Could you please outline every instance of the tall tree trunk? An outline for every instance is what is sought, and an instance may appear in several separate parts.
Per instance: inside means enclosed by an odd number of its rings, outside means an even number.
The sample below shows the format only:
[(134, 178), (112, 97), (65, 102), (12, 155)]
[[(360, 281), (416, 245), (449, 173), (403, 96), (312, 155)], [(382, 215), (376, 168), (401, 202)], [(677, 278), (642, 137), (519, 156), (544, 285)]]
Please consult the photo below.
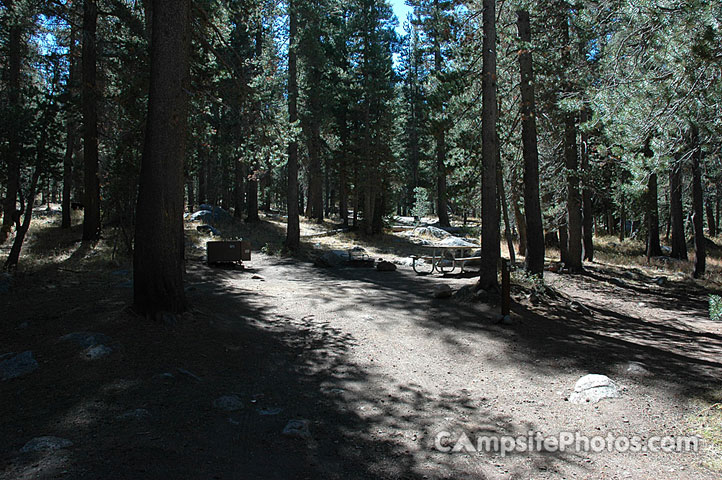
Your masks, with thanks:
[(687, 249), (684, 230), (684, 219), (682, 199), (681, 160), (681, 155), (676, 155), (670, 170), (670, 189), (671, 243), (672, 250), (670, 255), (674, 258), (683, 259), (687, 260)]
[[(61, 228), (66, 229), (71, 227), (71, 203), (73, 176), (73, 157), (77, 143), (76, 134), (77, 127), (76, 116), (76, 104), (75, 102), (77, 90), (77, 63), (76, 59), (77, 41), (77, 27), (72, 22), (69, 41), (69, 75), (67, 85), (67, 92), (69, 99), (66, 103), (66, 149), (63, 161), (63, 182), (61, 208), (62, 212)], [(68, 9), (68, 15), (72, 14), (74, 10), (71, 3)]]
[(248, 177), (246, 197), (247, 195), (247, 213), (246, 222), (251, 223), (259, 222), (260, 220), (258, 208), (259, 208), (258, 197), (258, 178), (259, 172), (253, 170)]
[(539, 188), (539, 169), (533, 68), (531, 49), (531, 30), (528, 10), (521, 10), (517, 13), (518, 17), (517, 25), (520, 39), (523, 43), (519, 57), (521, 76), (521, 101), (522, 135), (524, 166), (524, 205), (526, 222), (526, 251), (525, 268), (529, 273), (539, 275), (543, 274), (545, 251), (545, 246)]
[(705, 273), (706, 261), (706, 242), (704, 234), (703, 205), (703, 194), (701, 178), (701, 170), (702, 148), (699, 142), (699, 134), (697, 125), (692, 125), (691, 130), (691, 146), (694, 150), (692, 156), (693, 163), (692, 166), (692, 208), (693, 210), (692, 219), (694, 235), (695, 253), (695, 263), (693, 275), (695, 278), (699, 278)]
[[(309, 88), (307, 90), (308, 115), (304, 124), (307, 141), (308, 159), (308, 202), (306, 210), (308, 218), (320, 221), (324, 219), (323, 204), (323, 176), (321, 158), (321, 117), (323, 113), (323, 108), (320, 89), (318, 87), (322, 81), (322, 74), (321, 59), (318, 54), (314, 54), (310, 52), (304, 52), (308, 67), (307, 72)], [(320, 45), (321, 41), (320, 36), (315, 36), (308, 44)]]
[[(564, 163), (566, 171), (567, 193), (566, 203), (567, 207), (567, 224), (568, 232), (567, 255), (565, 266), (570, 272), (578, 272), (582, 270), (582, 226), (581, 197), (579, 187), (577, 135), (576, 116), (574, 112), (566, 111), (562, 113), (564, 120)], [(561, 1), (559, 5), (558, 18), (562, 41), (561, 66), (564, 70), (562, 74), (563, 78), (563, 93), (568, 96), (573, 93), (572, 81), (570, 79), (572, 65), (570, 52), (571, 48), (569, 32), (568, 13), (569, 7), (566, 1)]]
[(244, 201), (244, 184), (245, 186), (244, 166), (239, 158), (234, 163), (234, 217), (239, 219), (243, 217)]
[(716, 222), (713, 207), (711, 196), (708, 195), (705, 202), (705, 206), (707, 219), (708, 228), (710, 237), (716, 237), (717, 235)]
[[(16, 203), (20, 186), (20, 175), (22, 142), (20, 131), (23, 126), (17, 122), (9, 122), (8, 143), (6, 163), (7, 167), (7, 185), (3, 208), (3, 220), (0, 229), (0, 244), (5, 242), (19, 214), (16, 210)], [(8, 75), (7, 94), (11, 115), (19, 117), (21, 106), (21, 92), (20, 81), (22, 58), (22, 49), (23, 31), (21, 23), (21, 15), (15, 12), (17, 5), (14, 0), (5, 2), (8, 10), (12, 12), (9, 16), (11, 24), (8, 33)]]
[[(440, 100), (437, 113), (440, 119), (436, 134), (436, 158), (437, 180), (437, 213), (439, 220), (439, 225), (443, 227), (451, 226), (448, 211), (447, 186), (445, 158), (446, 160), (446, 128), (444, 114), (444, 102)], [(442, 75), (442, 59), (439, 36), (441, 32), (434, 32), (434, 67), (439, 83)], [(438, 10), (438, 0), (434, 0), (434, 5)]]
[(188, 211), (193, 212), (195, 205), (196, 200), (195, 198), (195, 194), (194, 181), (193, 176), (189, 174), (185, 178), (186, 183), (188, 202)]
[(659, 211), (658, 213), (658, 183), (657, 174), (653, 172), (649, 177), (647, 187), (647, 209), (648, 231), (647, 254), (647, 258), (661, 256), (662, 252), (660, 244)]
[(442, 127), (441, 131), (437, 134), (436, 155), (437, 179), (437, 213), (439, 220), (439, 225), (443, 227), (451, 226), (448, 211), (447, 186), (445, 161), (446, 151), (445, 132)]
[(348, 193), (347, 164), (348, 138), (348, 127), (345, 113), (341, 116), (340, 123), (340, 133), (341, 147), (338, 161), (339, 175), (339, 212), (344, 227), (349, 227), (348, 210)]
[(363, 227), (365, 235), (373, 235), (374, 231), (374, 217), (377, 203), (376, 200), (376, 196), (375, 187), (367, 182), (364, 195)]
[[(288, 250), (295, 252), (299, 249), (300, 242), (298, 174), (298, 145), (296, 140), (293, 136), (288, 146), (287, 177), (287, 233), (285, 245)], [(288, 101), (289, 123), (294, 126), (298, 119), (297, 108), (298, 91), (297, 76), (297, 11), (295, 1), (290, 0), (288, 5), (289, 15), (288, 82)]]
[[(592, 201), (592, 191), (589, 185), (589, 138), (588, 134), (583, 131), (580, 133), (581, 139), (581, 170), (586, 174), (583, 181), (582, 198), (582, 219), (583, 253), (583, 259), (592, 262), (594, 257), (594, 246), (593, 242), (594, 222), (594, 217)], [(589, 110), (585, 108), (582, 111), (580, 119), (582, 123), (588, 122)]]
[(717, 215), (715, 215), (715, 229), (718, 233), (720, 230), (720, 207), (722, 207), (722, 181), (718, 177), (717, 182), (717, 189), (715, 197), (716, 202), (717, 206), (716, 207)]
[(90, 241), (98, 239), (101, 231), (100, 218), (100, 194), (98, 164), (97, 92), (96, 71), (96, 32), (98, 12), (96, 0), (84, 0), (82, 56), (82, 76), (83, 82), (82, 93), (84, 168), (84, 203), (83, 240)]
[(624, 241), (626, 233), (626, 224), (627, 220), (626, 215), (626, 206), (624, 194), (620, 195), (620, 219), (619, 242), (621, 243)]
[(190, 26), (190, 0), (153, 0), (150, 84), (146, 133), (140, 176), (135, 235), (134, 268), (134, 306), (139, 313), (153, 315), (164, 311), (176, 314), (185, 310), (186, 303), (183, 285), (184, 253), (183, 209), (184, 205), (183, 170), (186, 147), (186, 137), (188, 110)]
[[(512, 182), (510, 190), (512, 198), (512, 207), (517, 228), (519, 235), (519, 243), (517, 251), (518, 251), (519, 255), (526, 256), (527, 234), (526, 221), (520, 207), (521, 200), (517, 191), (518, 186), (515, 186), (515, 182)], [(466, 212), (464, 212), (464, 217), (466, 221)]]
[(574, 114), (568, 112), (565, 116), (565, 164), (567, 176), (567, 199), (568, 221), (568, 256), (564, 266), (572, 272), (578, 272), (582, 270), (582, 224), (581, 197), (579, 188), (577, 137), (577, 131)]
[(558, 228), (559, 238), (560, 261), (566, 265), (568, 261), (568, 229), (566, 221), (566, 218), (564, 218)]
[(497, 92), (496, 43), (496, 9), (495, 0), (483, 0), (483, 23), (482, 86), (482, 245), (480, 275), (477, 287), (486, 290), (498, 290), (498, 272), (500, 256), (499, 210), (497, 200), (497, 171), (500, 157), (497, 131), (498, 115)]

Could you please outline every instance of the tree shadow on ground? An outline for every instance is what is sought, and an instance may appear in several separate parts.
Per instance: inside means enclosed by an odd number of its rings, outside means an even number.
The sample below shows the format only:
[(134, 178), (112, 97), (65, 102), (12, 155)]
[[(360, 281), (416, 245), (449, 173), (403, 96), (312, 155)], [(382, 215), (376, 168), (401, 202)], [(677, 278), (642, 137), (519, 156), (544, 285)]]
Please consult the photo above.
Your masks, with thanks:
[[(1, 328), (9, 333), (1, 347), (11, 351), (33, 350), (41, 368), (26, 377), (1, 383), (0, 430), (11, 433), (0, 438), (1, 478), (239, 478), (485, 478), (486, 463), (474, 455), (449, 455), (432, 449), (436, 431), (450, 427), (508, 433), (526, 432), (534, 427), (488, 409), (482, 399), (469, 398), (460, 392), (437, 395), (414, 383), (398, 385), (384, 384), (378, 371), (349, 362), (348, 353), (358, 340), (330, 324), (273, 310), (273, 301), (247, 287), (228, 287), (245, 273), (190, 265), (187, 290), (192, 309), (177, 326), (144, 322), (124, 308), (130, 301), (130, 289), (116, 279), (85, 283), (80, 293), (76, 285), (59, 286), (52, 297), (15, 296), (3, 306)], [(103, 360), (86, 361), (77, 347), (58, 340), (62, 335), (73, 331), (99, 331), (111, 337), (112, 354)], [(22, 453), (18, 451), (31, 437), (50, 435), (71, 439), (73, 447), (53, 452)], [(311, 436), (307, 439), (284, 436), (281, 432), (290, 419), (309, 419)], [(227, 412), (213, 407), (214, 400), (225, 395), (237, 395), (243, 407)], [(532, 458), (531, 468), (544, 468), (566, 456), (549, 453)], [(143, 408), (150, 416), (119, 417)], [(459, 410), (474, 420), (459, 421)], [(18, 330), (16, 324), (28, 320), (29, 326)], [(90, 280), (91, 273), (78, 280)]]
[[(497, 324), (498, 311), (496, 306), (452, 300), (436, 300), (431, 297), (435, 285), (446, 280), (439, 277), (425, 276), (418, 277), (407, 271), (394, 273), (338, 268), (319, 271), (330, 282), (340, 280), (357, 282), (359, 289), (374, 293), (364, 300), (388, 311), (408, 312), (418, 325), (435, 327), (441, 336), (448, 335), (452, 344), (458, 333), (473, 333), (486, 337), (499, 338), (509, 342), (508, 357), (498, 360), (505, 362), (519, 361), (542, 373), (549, 373), (563, 363), (583, 371), (618, 375), (632, 361), (642, 363), (652, 374), (649, 381), (686, 397), (710, 391), (722, 383), (722, 362), (718, 359), (722, 347), (722, 335), (704, 329), (678, 325), (668, 319), (638, 318), (607, 308), (588, 307), (589, 312), (579, 312), (565, 299), (544, 301), (535, 307), (523, 301), (513, 302), (512, 310), (518, 320), (514, 326), (506, 327)], [(644, 295), (644, 299), (658, 308), (678, 309), (704, 320), (707, 313), (707, 292), (701, 289), (689, 289), (685, 283), (671, 283), (664, 288), (628, 286), (625, 295)], [(347, 297), (345, 309), (362, 301), (364, 297), (340, 291), (332, 295), (325, 292), (330, 304)], [(601, 269), (584, 274), (598, 282), (614, 283), (614, 273)], [(647, 284), (651, 284), (653, 279), (647, 278)]]

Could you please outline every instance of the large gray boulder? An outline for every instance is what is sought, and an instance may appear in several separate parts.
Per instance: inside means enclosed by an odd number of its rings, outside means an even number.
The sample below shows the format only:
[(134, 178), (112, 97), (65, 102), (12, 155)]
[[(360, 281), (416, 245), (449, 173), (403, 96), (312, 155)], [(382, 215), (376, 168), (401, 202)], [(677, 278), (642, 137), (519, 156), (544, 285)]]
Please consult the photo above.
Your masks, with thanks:
[(569, 398), (570, 402), (576, 404), (595, 403), (605, 398), (617, 398), (621, 396), (620, 389), (610, 378), (604, 375), (596, 374), (589, 374), (579, 379), (575, 384), (574, 391)]
[(38, 368), (38, 362), (34, 359), (31, 351), (26, 351), (19, 354), (10, 353), (0, 356), (0, 379), (4, 381), (24, 376), (34, 371)]
[(322, 268), (331, 268), (336, 267), (349, 260), (349, 257), (347, 252), (339, 250), (331, 250), (324, 253), (314, 261), (314, 266)]
[(415, 236), (423, 236), (436, 238), (443, 239), (451, 236), (451, 234), (444, 230), (437, 227), (432, 226), (416, 227), (412, 233)]
[(439, 245), (447, 246), (464, 247), (478, 247), (478, 244), (472, 243), (462, 238), (454, 236), (450, 236), (439, 242)]

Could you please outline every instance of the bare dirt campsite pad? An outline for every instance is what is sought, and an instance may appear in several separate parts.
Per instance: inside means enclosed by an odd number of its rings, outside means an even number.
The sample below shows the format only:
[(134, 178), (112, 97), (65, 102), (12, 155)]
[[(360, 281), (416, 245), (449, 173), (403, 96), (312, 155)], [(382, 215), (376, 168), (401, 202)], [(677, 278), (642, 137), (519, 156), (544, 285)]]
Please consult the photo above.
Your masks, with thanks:
[[(48, 230), (53, 222), (40, 220), (28, 240), (28, 253), (36, 258), (0, 297), (1, 353), (31, 351), (39, 367), (26, 375), (0, 382), (0, 477), (8, 479), (55, 478), (490, 478), (646, 478), (719, 479), (719, 454), (708, 440), (700, 453), (543, 452), (447, 453), (434, 449), (436, 434), (525, 435), (532, 430), (551, 436), (574, 431), (586, 436), (680, 436), (709, 432), (720, 390), (722, 326), (707, 317), (707, 290), (671, 274), (662, 286), (644, 269), (594, 263), (583, 276), (547, 273), (545, 290), (516, 285), (511, 326), (497, 322), (497, 308), (462, 293), (446, 299), (434, 299), (435, 286), (446, 283), (455, 292), (474, 281), (473, 276), (416, 276), (404, 261), (415, 245), (402, 235), (388, 234), (372, 246), (348, 235), (305, 239), (307, 260), (261, 254), (281, 243), (280, 225), (268, 219), (252, 233), (239, 224), (232, 226), (254, 242), (253, 259), (246, 271), (206, 267), (194, 224), (189, 224), (187, 292), (192, 309), (178, 321), (148, 323), (129, 312), (132, 275), (128, 268), (110, 261), (111, 244), (79, 249), (77, 229), (61, 240)], [(312, 261), (322, 250), (341, 249), (348, 243), (365, 247), (372, 257), (398, 262), (396, 272), (348, 266), (314, 267)], [(620, 397), (579, 404), (568, 401), (579, 378), (590, 373), (607, 375), (619, 389)], [(102, 345), (103, 355), (90, 359), (89, 351)]]

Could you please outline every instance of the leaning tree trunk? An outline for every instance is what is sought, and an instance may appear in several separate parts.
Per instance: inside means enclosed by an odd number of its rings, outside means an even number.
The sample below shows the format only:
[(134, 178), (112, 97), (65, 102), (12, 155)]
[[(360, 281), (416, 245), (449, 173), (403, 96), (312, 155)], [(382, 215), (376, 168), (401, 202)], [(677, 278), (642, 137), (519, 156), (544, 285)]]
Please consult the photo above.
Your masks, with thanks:
[(483, 23), (482, 86), (482, 242), (480, 276), (477, 287), (486, 290), (498, 290), (498, 269), (501, 256), (500, 251), (499, 211), (497, 197), (497, 172), (500, 154), (499, 150), (497, 126), (498, 120), (496, 52), (496, 9), (495, 0), (483, 0)]
[(647, 189), (647, 209), (648, 231), (647, 254), (647, 258), (661, 256), (662, 252), (660, 244), (659, 211), (658, 213), (658, 182), (656, 173), (651, 173), (648, 180)]
[[(12, 121), (8, 123), (9, 128), (7, 142), (7, 183), (6, 194), (3, 204), (3, 214), (2, 227), (0, 227), (0, 244), (4, 243), (9, 235), (17, 216), (16, 209), (16, 203), (20, 186), (20, 174), (22, 143), (20, 131), (22, 127), (21, 123)], [(8, 33), (8, 71), (7, 96), (11, 114), (18, 119), (21, 107), (21, 93), (20, 78), (22, 58), (22, 39), (23, 35), (20, 14), (16, 18), (12, 18)], [(14, 14), (15, 1), (5, 2), (7, 9)]]
[(684, 231), (684, 218), (682, 200), (681, 160), (681, 155), (676, 155), (670, 171), (670, 201), (671, 245), (672, 250), (670, 255), (674, 258), (683, 259), (687, 260), (687, 249)]
[(526, 270), (532, 274), (539, 275), (543, 274), (545, 247), (539, 188), (539, 169), (535, 104), (533, 67), (531, 49), (531, 32), (528, 10), (519, 10), (517, 23), (520, 39), (523, 43), (519, 57), (521, 76), (521, 103), (522, 137), (524, 164), (524, 203), (526, 223), (526, 255), (525, 264)]
[(96, 0), (84, 0), (82, 58), (82, 99), (83, 121), (84, 189), (85, 194), (84, 203), (83, 241), (99, 239), (101, 229), (100, 220), (100, 192), (98, 172), (98, 135), (97, 118), (96, 45), (96, 32), (98, 12)]
[[(293, 136), (288, 146), (287, 176), (287, 233), (285, 243), (286, 248), (293, 252), (298, 251), (300, 244), (299, 203), (298, 180), (298, 145), (296, 140)], [(288, 5), (289, 15), (288, 80), (288, 103), (289, 121), (291, 125), (295, 124), (298, 118), (297, 107), (298, 92), (297, 75), (297, 14), (295, 1), (290, 0)]]
[(184, 189), (183, 165), (185, 156), (188, 107), (190, 24), (190, 0), (153, 0), (150, 84), (145, 142), (141, 167), (136, 218), (134, 262), (134, 306), (139, 313), (151, 315), (166, 311), (176, 314), (185, 310), (186, 304), (183, 283), (184, 232), (183, 227)]
[(47, 94), (46, 105), (40, 123), (40, 134), (35, 148), (36, 156), (36, 162), (29, 189), (27, 195), (25, 210), (22, 223), (18, 222), (15, 238), (9, 254), (3, 268), (6, 270), (12, 270), (16, 269), (19, 259), (23, 243), (30, 226), (39, 180), (46, 162), (47, 148), (46, 148), (50, 130), (50, 125), (54, 116), (55, 96), (56, 87), (59, 77), (59, 67), (56, 61), (54, 68), (51, 86), (51, 90)]
[(705, 273), (706, 257), (706, 242), (704, 234), (703, 205), (703, 193), (701, 179), (701, 169), (702, 149), (699, 143), (699, 135), (697, 126), (693, 124), (691, 133), (692, 146), (694, 150), (692, 157), (693, 162), (692, 169), (693, 178), (692, 183), (692, 205), (693, 209), (692, 220), (694, 233), (695, 255), (695, 263), (693, 275), (695, 278), (699, 278)]
[(500, 203), (502, 215), (505, 227), (505, 231), (504, 233), (511, 264), (514, 265), (516, 261), (510, 222), (508, 212), (508, 208), (503, 179), (502, 167), (500, 164), (497, 173), (497, 190), (499, 194)]

